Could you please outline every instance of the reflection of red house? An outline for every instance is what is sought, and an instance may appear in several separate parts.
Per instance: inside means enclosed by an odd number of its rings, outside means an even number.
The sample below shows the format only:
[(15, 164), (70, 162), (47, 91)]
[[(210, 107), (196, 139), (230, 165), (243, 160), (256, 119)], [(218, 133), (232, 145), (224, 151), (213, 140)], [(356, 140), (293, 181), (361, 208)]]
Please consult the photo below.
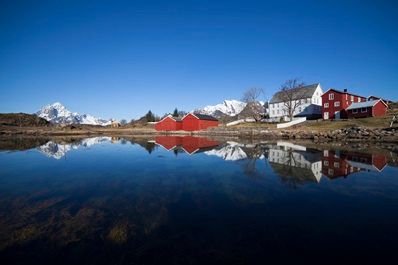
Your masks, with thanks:
[(341, 177), (345, 177), (352, 173), (360, 171), (359, 169), (353, 167), (349, 164), (345, 158), (345, 156), (340, 154), (339, 152), (325, 150), (322, 159), (322, 174), (328, 177), (328, 178), (333, 179)]
[(385, 155), (379, 154), (368, 154), (352, 152), (347, 152), (331, 151), (325, 150), (322, 159), (322, 174), (332, 179), (340, 177), (345, 177), (353, 173), (358, 172), (362, 170), (366, 170), (370, 171), (373, 170), (382, 171), (387, 164), (387, 159)]
[(182, 137), (180, 136), (157, 136), (155, 139), (156, 144), (160, 145), (166, 149), (167, 150), (171, 150), (178, 146), (180, 146), (182, 143)]
[(192, 113), (186, 115), (180, 120), (175, 118), (170, 115), (164, 118), (160, 121), (155, 124), (155, 129), (159, 131), (174, 131), (181, 130), (190, 131), (194, 131), (206, 129), (210, 127), (217, 127), (219, 123), (217, 119), (211, 116), (207, 115)]
[(373, 154), (353, 153), (348, 153), (347, 155), (347, 159), (349, 163), (353, 166), (361, 168), (367, 170), (373, 170), (382, 171), (387, 164), (387, 158), (385, 155), (379, 154)]
[(181, 130), (182, 126), (182, 124), (181, 120), (177, 119), (170, 115), (168, 115), (161, 120), (155, 124), (155, 129), (159, 131), (174, 131)]
[(184, 136), (157, 136), (155, 139), (156, 144), (163, 146), (165, 149), (170, 150), (180, 148), (189, 154), (198, 153), (196, 152), (209, 150), (219, 145), (219, 142), (207, 139), (202, 137)]
[(388, 108), (388, 105), (383, 101), (379, 99), (380, 100), (372, 100), (364, 102), (356, 103), (351, 104), (347, 109), (348, 118), (357, 118), (372, 117), (376, 117), (385, 116), (387, 112)]

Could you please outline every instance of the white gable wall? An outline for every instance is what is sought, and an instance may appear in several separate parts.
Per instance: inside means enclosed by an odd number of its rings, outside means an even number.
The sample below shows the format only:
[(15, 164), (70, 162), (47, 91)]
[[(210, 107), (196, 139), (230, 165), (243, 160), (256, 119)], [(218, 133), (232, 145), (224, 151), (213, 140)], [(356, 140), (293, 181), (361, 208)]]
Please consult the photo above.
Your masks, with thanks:
[[(303, 99), (301, 100), (302, 102), (300, 106), (296, 108), (295, 112), (293, 114), (295, 115), (301, 112), (307, 107), (311, 104), (316, 104), (314, 105), (322, 106), (322, 98), (321, 96), (323, 93), (321, 86), (318, 83), (318, 86), (311, 97), (309, 98)], [(283, 101), (278, 103), (270, 103), (269, 106), (269, 114), (270, 118), (277, 119), (282, 117), (286, 119), (288, 115), (287, 109)]]

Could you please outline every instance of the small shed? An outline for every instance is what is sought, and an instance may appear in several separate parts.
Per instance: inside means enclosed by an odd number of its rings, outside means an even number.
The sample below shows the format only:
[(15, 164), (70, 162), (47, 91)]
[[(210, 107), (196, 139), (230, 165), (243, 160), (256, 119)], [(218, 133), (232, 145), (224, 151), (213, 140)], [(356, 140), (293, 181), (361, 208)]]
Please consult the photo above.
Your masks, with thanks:
[(380, 100), (371, 100), (369, 101), (352, 103), (347, 109), (347, 112), (348, 118), (357, 118), (374, 117), (378, 117), (385, 116), (387, 112), (388, 108), (388, 106), (384, 101), (379, 99)]
[(182, 120), (182, 130), (189, 131), (195, 131), (202, 130), (206, 129), (210, 127), (216, 127), (219, 125), (219, 121), (215, 118), (209, 115), (200, 114), (196, 113), (189, 113), (183, 117)]
[(170, 115), (168, 115), (161, 120), (155, 124), (155, 129), (158, 131), (174, 131), (181, 130), (182, 128), (182, 123), (180, 119), (172, 116)]

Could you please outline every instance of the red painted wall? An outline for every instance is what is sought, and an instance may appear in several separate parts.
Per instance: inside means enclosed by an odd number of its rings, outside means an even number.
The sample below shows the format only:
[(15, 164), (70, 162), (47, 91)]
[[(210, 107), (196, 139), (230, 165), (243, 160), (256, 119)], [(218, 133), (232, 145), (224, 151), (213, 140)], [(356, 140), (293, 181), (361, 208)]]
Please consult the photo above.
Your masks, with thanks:
[(191, 114), (187, 114), (182, 121), (182, 130), (189, 131), (194, 131), (206, 129), (210, 127), (217, 127), (219, 123), (218, 121), (204, 120), (200, 120)]
[(378, 117), (385, 116), (387, 112), (388, 108), (383, 102), (379, 101), (373, 108), (373, 115), (374, 117)]
[[(322, 116), (324, 119), (324, 114), (325, 112), (329, 112), (329, 119), (336, 119), (335, 113), (340, 111), (340, 119), (345, 119), (348, 117), (347, 113), (346, 108), (352, 104), (352, 102), (362, 102), (366, 101), (366, 98), (364, 97), (354, 95), (344, 92), (332, 90), (328, 91), (322, 95)], [(329, 96), (332, 92), (334, 94), (334, 98), (333, 100), (329, 100)], [(334, 105), (335, 102), (340, 102), (340, 106), (336, 107)], [(329, 107), (325, 109), (325, 103), (329, 103)], [(351, 101), (351, 96), (353, 96), (353, 101)]]
[(386, 115), (388, 107), (380, 101), (375, 105), (375, 106), (367, 108), (366, 112), (362, 112), (361, 108), (360, 110), (359, 108), (357, 113), (354, 113), (353, 110), (349, 110), (348, 113), (348, 118), (356, 118), (375, 117), (381, 117)]
[(155, 129), (159, 131), (170, 131), (181, 130), (182, 124), (181, 122), (173, 120), (172, 118), (168, 117), (167, 117), (155, 124)]

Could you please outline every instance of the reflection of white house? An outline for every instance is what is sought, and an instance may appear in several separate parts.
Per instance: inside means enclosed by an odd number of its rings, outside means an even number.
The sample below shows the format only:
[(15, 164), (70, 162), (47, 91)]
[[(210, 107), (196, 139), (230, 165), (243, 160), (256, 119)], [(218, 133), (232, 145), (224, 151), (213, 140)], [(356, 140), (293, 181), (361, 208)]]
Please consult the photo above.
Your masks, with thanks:
[(308, 173), (313, 175), (317, 182), (319, 182), (322, 176), (322, 169), (321, 152), (312, 152), (306, 149), (306, 147), (292, 144), (290, 143), (278, 142), (277, 146), (271, 147), (268, 153), (268, 160), (270, 163), (274, 163), (290, 167), (303, 169), (308, 170), (307, 174)]
[[(295, 110), (293, 114), (295, 116), (301, 114), (309, 118), (313, 116), (321, 115), (322, 97), (323, 92), (320, 83), (310, 85), (292, 89), (293, 97), (295, 102), (299, 102), (298, 106)], [(269, 103), (269, 117), (274, 120), (277, 120), (281, 118), (287, 119), (288, 113), (287, 108), (285, 104), (285, 99), (284, 92), (280, 91), (275, 93)]]

